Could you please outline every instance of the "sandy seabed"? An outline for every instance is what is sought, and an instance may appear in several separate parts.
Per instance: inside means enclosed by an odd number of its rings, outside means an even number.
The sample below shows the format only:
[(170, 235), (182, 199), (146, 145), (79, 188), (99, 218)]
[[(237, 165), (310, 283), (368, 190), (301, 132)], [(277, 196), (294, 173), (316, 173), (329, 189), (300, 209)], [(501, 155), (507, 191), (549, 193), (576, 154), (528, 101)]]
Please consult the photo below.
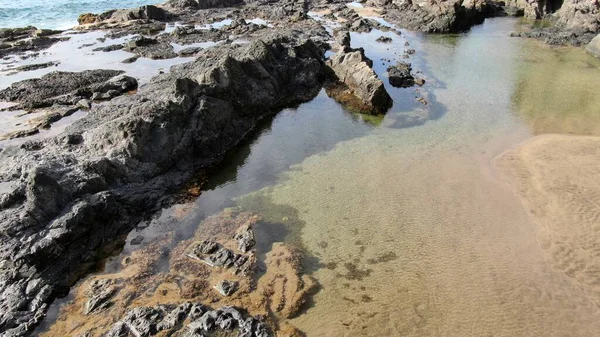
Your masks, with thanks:
[(560, 135), (547, 134), (535, 137), (523, 143), (515, 149), (506, 152), (496, 159), (496, 166), (514, 188), (526, 209), (539, 225), (539, 241), (545, 252), (546, 259), (552, 266), (575, 280), (585, 291), (589, 291), (594, 301), (600, 305), (600, 137)]

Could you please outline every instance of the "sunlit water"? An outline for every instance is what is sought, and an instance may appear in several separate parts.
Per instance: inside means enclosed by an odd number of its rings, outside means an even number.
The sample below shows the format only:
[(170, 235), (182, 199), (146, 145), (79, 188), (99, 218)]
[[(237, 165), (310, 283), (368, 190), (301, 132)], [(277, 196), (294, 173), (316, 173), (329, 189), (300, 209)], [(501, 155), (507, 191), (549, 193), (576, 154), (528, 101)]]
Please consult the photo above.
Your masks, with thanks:
[[(410, 58), (414, 71), (422, 71), (428, 83), (422, 88), (396, 89), (386, 85), (396, 104), (384, 119), (350, 114), (323, 93), (310, 102), (280, 113), (228, 160), (228, 165), (209, 179), (207, 190), (194, 202), (194, 212), (182, 220), (164, 220), (170, 209), (144, 229), (129, 236), (145, 235), (147, 241), (167, 230), (176, 230), (176, 240), (187, 238), (203, 218), (228, 206), (240, 206), (288, 226), (287, 241), (303, 246), (307, 254), (306, 268), (322, 286), (302, 314), (291, 322), (310, 336), (596, 336), (600, 329), (599, 296), (548, 265), (537, 240), (537, 228), (506, 183), (500, 180), (490, 163), (495, 156), (537, 133), (552, 132), (595, 134), (596, 129), (588, 126), (600, 122), (600, 98), (589, 93), (600, 86), (600, 62), (579, 50), (546, 47), (533, 41), (507, 37), (518, 22), (509, 18), (489, 20), (462, 36), (422, 36), (406, 34), (401, 37), (393, 33), (352, 34), (352, 47), (365, 47), (367, 55), (375, 61), (375, 69), (386, 82), (385, 69), (389, 63), (380, 58), (400, 59), (407, 40), (418, 53)], [(383, 34), (394, 38), (393, 44), (375, 44), (374, 39)], [(115, 269), (122, 255), (107, 264)], [(419, 97), (427, 98), (427, 106), (415, 101)], [(123, 256), (136, 248), (127, 244)]]
[(57, 29), (67, 29), (76, 25), (78, 16), (83, 13), (101, 13), (105, 11), (120, 8), (132, 8), (144, 5), (155, 4), (161, 2), (156, 0), (50, 0), (0, 0), (0, 28), (34, 26), (38, 28)]

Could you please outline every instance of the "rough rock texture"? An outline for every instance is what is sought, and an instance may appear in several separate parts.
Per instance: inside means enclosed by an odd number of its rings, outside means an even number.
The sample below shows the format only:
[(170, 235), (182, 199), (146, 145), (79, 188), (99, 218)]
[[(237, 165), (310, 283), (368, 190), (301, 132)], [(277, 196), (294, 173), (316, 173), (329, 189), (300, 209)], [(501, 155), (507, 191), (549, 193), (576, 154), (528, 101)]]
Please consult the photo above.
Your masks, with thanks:
[(161, 305), (154, 307), (140, 307), (130, 310), (123, 319), (115, 324), (106, 337), (140, 336), (171, 335), (182, 330), (181, 336), (187, 337), (202, 336), (217, 330), (237, 331), (237, 337), (267, 337), (271, 335), (265, 325), (257, 318), (249, 317), (236, 308), (229, 306), (213, 310), (199, 303), (187, 303), (178, 305)]
[(89, 13), (81, 14), (78, 18), (78, 22), (80, 25), (97, 23), (102, 21), (115, 22), (120, 22), (134, 20), (163, 20), (167, 18), (167, 13), (162, 8), (150, 5), (146, 5), (135, 9), (115, 10), (108, 11), (101, 14), (95, 14)]
[(22, 54), (29, 51), (39, 51), (45, 49), (58, 42), (67, 40), (70, 37), (48, 37), (62, 33), (62, 31), (54, 30), (40, 29), (30, 26), (22, 28), (4, 28), (0, 29), (0, 58), (4, 58), (8, 55), (15, 54)]
[(254, 232), (249, 225), (243, 227), (239, 229), (234, 238), (237, 243), (239, 250), (245, 253), (252, 249), (256, 243), (255, 239)]
[(244, 0), (170, 0), (165, 3), (166, 7), (171, 9), (178, 10), (202, 9), (217, 8), (230, 7), (244, 4)]
[(534, 28), (528, 31), (518, 32), (512, 32), (510, 36), (514, 37), (533, 38), (538, 39), (550, 45), (567, 45), (579, 47), (588, 45), (596, 35), (596, 33), (586, 32), (579, 30), (575, 30), (563, 29), (559, 27), (549, 27), (545, 28)]
[[(80, 276), (82, 263), (90, 263), (101, 257), (99, 248), (113, 241), (116, 236), (128, 231), (143, 215), (158, 209), (167, 191), (187, 181), (195, 170), (215, 164), (264, 117), (286, 106), (311, 99), (320, 91), (323, 75), (323, 50), (310, 41), (298, 37), (306, 32), (280, 30), (244, 46), (225, 46), (207, 50), (194, 62), (173, 67), (170, 73), (157, 76), (134, 95), (120, 97), (106, 104), (98, 105), (61, 135), (46, 140), (27, 143), (20, 147), (7, 147), (0, 154), (0, 182), (13, 181), (11, 191), (0, 195), (0, 230), (3, 234), (0, 247), (0, 328), (8, 336), (25, 335), (41, 319), (50, 301)], [(11, 95), (17, 99), (22, 95), (15, 91)]]
[(49, 73), (39, 78), (26, 80), (15, 83), (9, 87), (0, 91), (0, 100), (19, 103), (15, 106), (9, 108), (29, 110), (57, 105), (76, 105), (81, 99), (92, 99), (97, 100), (113, 98), (123, 93), (137, 88), (137, 82), (134, 78), (123, 75), (124, 71), (112, 70), (90, 70), (81, 72), (66, 72), (58, 71)]
[(29, 64), (12, 68), (6, 70), (11, 72), (7, 75), (11, 75), (19, 72), (32, 71), (42, 69), (59, 65), (61, 63), (58, 61), (48, 61), (50, 62), (31, 64)]
[(542, 28), (536, 28), (528, 32), (520, 32), (511, 34), (514, 36), (527, 37), (540, 39), (549, 44), (582, 46), (590, 42), (593, 37), (600, 31), (600, 3), (596, 0), (514, 0), (507, 3), (512, 6), (523, 9), (525, 17), (536, 19), (546, 19), (554, 24), (550, 27)]
[(237, 290), (238, 282), (234, 281), (222, 280), (215, 287), (215, 288), (218, 292), (224, 296), (229, 296), (231, 295)]
[[(299, 315), (307, 301), (317, 289), (318, 285), (312, 277), (302, 273), (303, 252), (297, 248), (280, 242), (265, 241), (246, 255), (253, 261), (248, 275), (234, 274), (232, 268), (210, 266), (195, 258), (190, 258), (190, 254), (212, 254), (221, 247), (236, 247), (235, 233), (251, 224), (252, 228), (264, 227), (258, 230), (269, 230), (272, 221), (280, 221), (279, 217), (264, 219), (255, 213), (245, 212), (238, 207), (225, 209), (220, 213), (205, 219), (189, 240), (179, 240), (170, 235), (147, 242), (145, 246), (122, 258), (120, 267), (113, 273), (90, 276), (73, 289), (71, 301), (63, 306), (58, 319), (42, 337), (66, 336), (104, 336), (117, 321), (138, 327), (155, 327), (163, 332), (158, 336), (185, 336), (190, 327), (198, 326), (197, 322), (208, 309), (201, 304), (209, 304), (216, 308), (231, 307), (243, 309), (244, 317), (261, 317), (264, 324), (272, 329), (273, 336), (302, 336), (288, 319)], [(123, 319), (142, 306), (156, 308), (157, 303), (168, 303), (171, 309), (191, 303), (203, 310), (190, 309), (190, 314), (182, 316), (176, 334), (171, 334), (170, 328), (163, 330), (158, 328), (172, 312), (153, 316), (161, 316), (151, 322)], [(116, 304), (99, 308), (92, 314), (86, 315), (89, 301), (98, 297), (99, 292), (90, 292), (97, 284), (109, 280), (116, 290), (104, 301)], [(235, 284), (235, 291), (228, 296), (224, 296), (213, 288), (224, 280)], [(239, 332), (214, 331), (210, 336), (236, 336)], [(191, 206), (182, 205), (184, 214), (189, 214)], [(169, 319), (169, 326), (173, 326), (174, 320)]]
[(157, 39), (147, 38), (143, 36), (138, 36), (125, 44), (124, 49), (126, 51), (131, 52), (141, 57), (144, 57), (152, 59), (165, 59), (174, 58), (178, 56), (174, 51), (172, 46), (166, 42), (158, 41)]
[(600, 57), (600, 34), (599, 34), (587, 45), (585, 50), (596, 57)]
[[(365, 56), (363, 48), (355, 49), (345, 46), (342, 50), (335, 54), (327, 63), (334, 75), (335, 79), (335, 84), (329, 88), (329, 93), (332, 97), (353, 110), (364, 113), (379, 114), (384, 113), (391, 107), (393, 103), (382, 82), (372, 68), (372, 61)], [(344, 32), (341, 32), (342, 36), (339, 43), (350, 43)]]
[(415, 79), (411, 73), (412, 69), (411, 64), (403, 62), (399, 62), (395, 65), (391, 66), (387, 68), (389, 81), (392, 86), (397, 87), (412, 87), (415, 83)]
[(438, 33), (457, 32), (467, 30), (473, 25), (482, 23), (485, 18), (490, 16), (496, 10), (491, 1), (485, 0), (436, 0), (423, 2), (419, 2), (411, 0), (394, 0), (387, 3), (389, 9), (386, 15), (386, 18), (399, 25), (412, 30), (431, 33)]

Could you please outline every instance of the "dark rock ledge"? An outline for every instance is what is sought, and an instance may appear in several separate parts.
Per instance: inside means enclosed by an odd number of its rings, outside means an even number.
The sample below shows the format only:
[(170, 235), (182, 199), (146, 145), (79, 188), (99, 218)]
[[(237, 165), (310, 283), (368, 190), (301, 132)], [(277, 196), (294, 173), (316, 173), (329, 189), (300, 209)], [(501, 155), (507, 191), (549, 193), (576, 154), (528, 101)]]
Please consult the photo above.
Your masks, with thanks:
[(81, 273), (81, 266), (90, 265), (99, 258), (99, 249), (130, 229), (141, 217), (158, 209), (166, 194), (188, 180), (197, 169), (207, 168), (218, 163), (226, 151), (234, 147), (263, 118), (289, 105), (309, 100), (317, 94), (322, 85), (324, 51), (304, 36), (312, 33), (281, 29), (277, 33), (269, 32), (248, 45), (221, 46), (201, 52), (197, 61), (173, 67), (170, 73), (157, 76), (134, 95), (120, 96), (102, 105), (95, 106), (85, 117), (69, 127), (64, 134), (42, 141), (30, 141), (19, 147), (8, 147), (0, 152), (0, 182), (14, 182), (9, 192), (0, 195), (0, 329), (2, 336), (26, 336), (43, 317), (50, 303), (56, 296), (64, 294)]

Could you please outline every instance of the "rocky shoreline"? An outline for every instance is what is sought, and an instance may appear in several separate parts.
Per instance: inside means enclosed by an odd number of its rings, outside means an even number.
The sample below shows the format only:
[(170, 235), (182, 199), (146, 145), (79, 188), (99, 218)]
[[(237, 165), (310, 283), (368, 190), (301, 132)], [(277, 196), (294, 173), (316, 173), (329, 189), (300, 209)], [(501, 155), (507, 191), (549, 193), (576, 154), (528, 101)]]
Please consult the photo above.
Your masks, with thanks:
[[(9, 146), (0, 150), (0, 183), (6, 186), (0, 192), (0, 336), (26, 336), (42, 321), (50, 302), (62, 295), (103, 256), (102, 249), (130, 230), (137, 222), (168, 204), (178, 195), (174, 193), (199, 171), (212, 169), (264, 119), (286, 107), (311, 100), (324, 85), (329, 95), (350, 109), (363, 113), (383, 114), (392, 106), (392, 100), (363, 50), (350, 48), (349, 31), (390, 30), (374, 19), (362, 16), (343, 2), (310, 2), (298, 1), (264, 2), (172, 0), (163, 5), (80, 15), (77, 31), (82, 33), (99, 30), (114, 38), (136, 35), (132, 40), (99, 48), (98, 52), (126, 50), (136, 55), (124, 61), (135, 63), (138, 58), (167, 59), (183, 55), (196, 57), (195, 61), (175, 66), (138, 88), (138, 80), (115, 70), (95, 70), (79, 73), (53, 72), (40, 78), (15, 83), (0, 92), (0, 100), (15, 103), (3, 110), (21, 110), (44, 114), (30, 129), (2, 135), (4, 139), (26, 137), (81, 109), (89, 112), (57, 136), (39, 140), (26, 140), (18, 146)], [(534, 18), (553, 18), (557, 26), (518, 34), (544, 39), (549, 43), (580, 45), (588, 44), (598, 31), (600, 16), (597, 5), (576, 6), (568, 1), (559, 10), (542, 1), (507, 3), (451, 1), (422, 6), (413, 2), (367, 1), (385, 19), (413, 30), (440, 33), (463, 31), (491, 16), (521, 14)], [(70, 39), (61, 32), (28, 28), (6, 29), (0, 32), (0, 54), (3, 58), (30, 57), (59, 42)], [(423, 85), (423, 80), (412, 77), (410, 65), (400, 63), (392, 69), (395, 86)], [(308, 11), (320, 12), (341, 25), (333, 37)], [(209, 42), (217, 44), (211, 48), (191, 47), (176, 51), (172, 44), (190, 45)], [(335, 37), (336, 56), (326, 59), (324, 54)], [(153, 308), (168, 317), (177, 308)], [(229, 20), (229, 24), (217, 27), (198, 26)], [(166, 23), (179, 23), (172, 31), (166, 33)], [(254, 24), (252, 18), (268, 20), (271, 24)], [(29, 70), (54, 66), (49, 63), (33, 66)], [(222, 321), (238, 315), (229, 309), (222, 309), (230, 313)], [(231, 284), (220, 287), (228, 294)], [(195, 304), (188, 303), (186, 316)], [(588, 48), (592, 54), (600, 48)]]

